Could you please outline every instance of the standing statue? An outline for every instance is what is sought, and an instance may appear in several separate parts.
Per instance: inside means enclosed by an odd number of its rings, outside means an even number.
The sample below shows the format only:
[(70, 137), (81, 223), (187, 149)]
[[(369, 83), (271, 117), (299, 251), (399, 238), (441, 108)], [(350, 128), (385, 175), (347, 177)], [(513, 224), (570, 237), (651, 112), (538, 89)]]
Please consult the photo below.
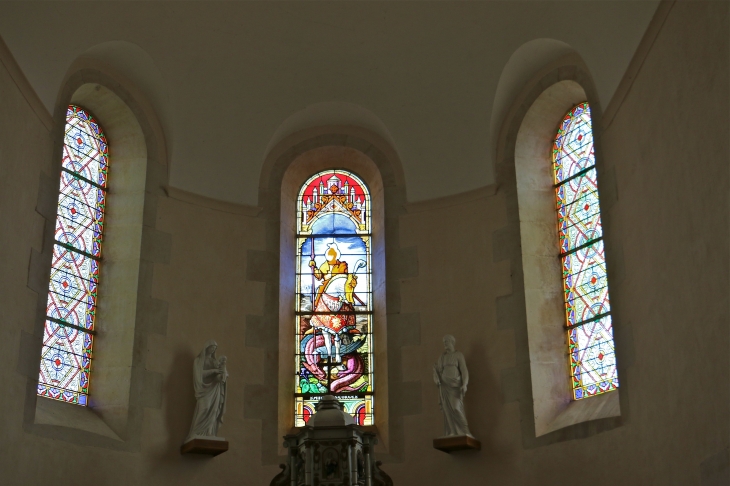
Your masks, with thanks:
[(435, 383), (439, 388), (440, 406), (444, 416), (444, 436), (471, 436), (464, 410), (463, 400), (469, 380), (469, 376), (464, 357), (462, 353), (455, 350), (455, 338), (451, 335), (445, 335), (443, 341), (445, 350), (433, 367), (433, 375)]
[(217, 435), (218, 429), (223, 421), (223, 415), (225, 411), (226, 391), (228, 373), (226, 367), (226, 357), (222, 356), (218, 359), (215, 355), (217, 344), (214, 340), (209, 340), (194, 361), (193, 370), (193, 377), (196, 400), (196, 405), (189, 434), (185, 442), (198, 438), (219, 439)]

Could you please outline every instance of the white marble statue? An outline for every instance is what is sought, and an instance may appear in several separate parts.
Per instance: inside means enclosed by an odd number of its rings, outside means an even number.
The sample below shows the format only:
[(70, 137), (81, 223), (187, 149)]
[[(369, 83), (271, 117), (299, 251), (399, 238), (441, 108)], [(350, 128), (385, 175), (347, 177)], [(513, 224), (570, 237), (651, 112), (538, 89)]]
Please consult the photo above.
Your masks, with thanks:
[(226, 356), (216, 358), (215, 353), (218, 345), (214, 340), (210, 340), (205, 345), (203, 349), (194, 361), (193, 370), (193, 377), (196, 400), (196, 405), (190, 430), (185, 442), (198, 438), (204, 439), (225, 440), (217, 436), (218, 429), (222, 422), (225, 408), (227, 379), (228, 375), (226, 367)]
[(471, 436), (466, 419), (463, 400), (470, 379), (463, 354), (455, 350), (455, 338), (450, 335), (445, 335), (443, 341), (445, 350), (436, 363), (433, 368), (434, 381), (439, 388), (440, 406), (444, 416), (444, 436)]

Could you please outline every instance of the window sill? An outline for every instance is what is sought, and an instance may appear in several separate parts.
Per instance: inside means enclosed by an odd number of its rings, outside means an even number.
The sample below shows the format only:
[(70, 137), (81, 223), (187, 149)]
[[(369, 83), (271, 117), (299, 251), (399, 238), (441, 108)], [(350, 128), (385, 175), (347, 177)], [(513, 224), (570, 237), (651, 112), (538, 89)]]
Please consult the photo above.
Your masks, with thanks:
[(542, 435), (574, 425), (585, 422), (601, 419), (620, 416), (621, 414), (619, 400), (619, 390), (615, 390), (603, 394), (599, 396), (585, 398), (577, 401), (571, 400), (544, 429), (537, 436)]
[(36, 401), (36, 406), (34, 424), (36, 425), (61, 427), (75, 429), (111, 439), (116, 441), (123, 442), (123, 440), (95, 413), (87, 407), (64, 403), (54, 400), (42, 397), (38, 397)]

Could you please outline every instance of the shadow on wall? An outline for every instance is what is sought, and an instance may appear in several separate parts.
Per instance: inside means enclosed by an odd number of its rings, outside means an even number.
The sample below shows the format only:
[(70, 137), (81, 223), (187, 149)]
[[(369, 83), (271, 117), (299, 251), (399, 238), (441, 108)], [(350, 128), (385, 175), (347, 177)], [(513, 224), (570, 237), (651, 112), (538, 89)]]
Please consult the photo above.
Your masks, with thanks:
[(499, 134), (505, 119), (513, 102), (528, 83), (540, 69), (562, 57), (576, 52), (571, 46), (564, 42), (549, 38), (538, 38), (525, 43), (515, 50), (503, 68), (494, 97), (490, 122), (490, 149), (488, 164), (490, 168), (494, 166)]
[(289, 135), (307, 129), (328, 126), (348, 126), (364, 128), (380, 136), (392, 147), (396, 147), (389, 131), (381, 119), (371, 111), (354, 103), (339, 101), (328, 101), (312, 104), (283, 120), (270, 140), (265, 153), (269, 154), (275, 146)]
[(163, 386), (163, 396), (167, 397), (164, 407), (165, 427), (167, 434), (167, 441), (164, 448), (157, 455), (155, 463), (159, 463), (162, 467), (183, 462), (194, 464), (209, 458), (205, 456), (191, 455), (181, 456), (180, 447), (188, 433), (196, 402), (193, 389), (193, 363), (196, 356), (190, 349), (181, 345), (175, 350), (171, 370)]
[[(497, 446), (490, 439), (496, 436), (494, 431), (497, 424), (497, 417), (503, 410), (499, 381), (490, 368), (488, 361), (484, 358), (488, 353), (483, 342), (476, 340), (472, 340), (468, 348), (463, 351), (467, 366), (470, 371), (470, 381), (465, 399), (465, 406), (471, 433), (482, 442), (482, 450), (480, 454), (470, 454), (456, 455), (466, 461), (483, 460), (485, 455), (492, 457), (498, 452)], [(473, 373), (478, 369), (478, 374)]]
[(170, 112), (170, 107), (167, 86), (161, 73), (151, 56), (139, 46), (128, 41), (117, 40), (99, 43), (89, 48), (79, 56), (79, 59), (88, 58), (101, 62), (123, 74), (147, 97), (156, 113), (167, 137), (172, 134), (173, 122)]

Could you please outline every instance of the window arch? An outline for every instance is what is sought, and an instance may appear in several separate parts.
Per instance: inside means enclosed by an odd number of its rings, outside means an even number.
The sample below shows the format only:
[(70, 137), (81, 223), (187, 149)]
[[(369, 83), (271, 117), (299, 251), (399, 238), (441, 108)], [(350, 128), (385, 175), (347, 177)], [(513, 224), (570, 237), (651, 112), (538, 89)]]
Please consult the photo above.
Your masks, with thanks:
[(92, 357), (92, 349), (97, 303), (97, 294), (106, 202), (109, 153), (106, 137), (97, 121), (86, 109), (70, 104), (67, 109), (61, 167), (60, 186), (55, 225), (52, 266), (51, 268), (37, 394), (41, 396), (81, 405), (87, 405)]
[[(523, 398), (532, 404), (531, 416), (523, 422), (534, 424), (534, 436), (539, 437), (580, 423), (621, 416), (618, 382), (610, 381), (613, 393), (596, 392), (607, 379), (590, 381), (592, 371), (600, 373), (600, 362), (606, 371), (609, 360), (613, 360), (612, 374), (615, 370), (610, 314), (592, 321), (589, 315), (569, 325), (568, 321), (583, 311), (565, 305), (579, 305), (574, 296), (584, 296), (595, 310), (592, 299), (596, 294), (587, 293), (593, 276), (584, 281), (578, 279), (584, 275), (569, 269), (595, 247), (604, 258), (600, 213), (586, 213), (585, 204), (590, 199), (589, 210), (598, 210), (596, 171), (590, 106), (585, 102), (592, 97), (582, 84), (572, 79), (552, 82), (550, 77), (563, 68), (556, 68), (554, 73), (535, 80), (548, 86), (529, 95), (531, 102), (520, 102), (524, 113), (516, 113), (511, 122), (516, 133), (513, 158), (503, 151), (499, 168), (505, 176), (514, 169), (514, 182), (503, 179), (507, 193), (518, 208), (511, 219), (519, 229), (517, 239), (506, 241), (519, 248), (519, 260), (513, 260), (524, 296), (525, 320), (528, 346), (524, 348), (522, 358), (529, 362), (530, 395)], [(600, 335), (612, 338), (592, 347), (585, 344)], [(591, 179), (592, 190), (581, 200), (587, 183), (580, 178), (587, 174)], [(582, 241), (575, 238), (580, 224), (591, 225), (591, 231), (583, 229)], [(579, 189), (571, 197), (567, 192), (571, 187)], [(587, 79), (584, 71), (580, 68), (577, 77)], [(560, 209), (556, 197), (566, 199)], [(573, 242), (560, 238), (572, 234)], [(584, 107), (578, 118), (575, 107)], [(601, 346), (612, 352), (601, 355)], [(582, 123), (574, 126), (566, 118)], [(556, 174), (556, 157), (561, 172)], [(606, 269), (604, 264), (591, 270)], [(605, 324), (603, 331), (596, 327)]]
[(619, 385), (616, 366), (599, 197), (597, 184), (590, 105), (584, 102), (572, 107), (563, 118), (554, 141), (552, 154), (558, 224), (559, 241), (569, 352), (570, 371), (573, 399), (577, 400), (617, 389)]
[(335, 394), (359, 425), (373, 425), (373, 357), (372, 240), (370, 191), (361, 178), (349, 171), (336, 169), (319, 172), (310, 177), (300, 188), (297, 198), (295, 332), (296, 372), (295, 401), (295, 426), (304, 426), (315, 409), (316, 402), (324, 395)]

